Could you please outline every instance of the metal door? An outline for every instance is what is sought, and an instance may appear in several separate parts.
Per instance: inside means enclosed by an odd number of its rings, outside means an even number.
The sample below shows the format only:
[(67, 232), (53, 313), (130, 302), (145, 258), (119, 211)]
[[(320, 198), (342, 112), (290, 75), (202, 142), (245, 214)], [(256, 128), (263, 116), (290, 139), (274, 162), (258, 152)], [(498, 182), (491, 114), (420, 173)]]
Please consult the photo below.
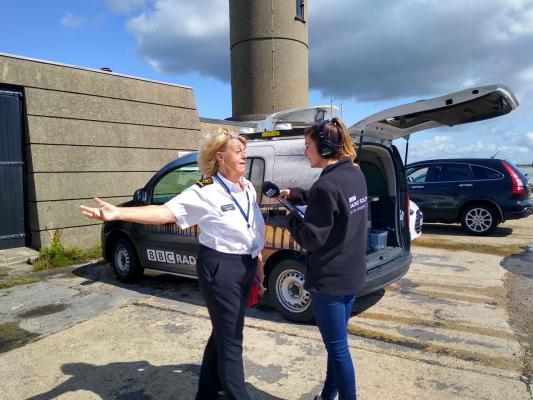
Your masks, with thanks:
[(24, 172), (22, 118), (22, 95), (20, 91), (4, 90), (0, 89), (0, 249), (4, 249), (25, 246), (24, 194)]

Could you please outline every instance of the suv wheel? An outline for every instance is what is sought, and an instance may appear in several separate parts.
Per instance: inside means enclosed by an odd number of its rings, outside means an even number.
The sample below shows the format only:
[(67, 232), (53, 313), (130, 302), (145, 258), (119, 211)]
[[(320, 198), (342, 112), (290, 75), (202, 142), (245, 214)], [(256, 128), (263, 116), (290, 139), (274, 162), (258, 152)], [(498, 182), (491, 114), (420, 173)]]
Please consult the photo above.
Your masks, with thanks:
[(271, 302), (282, 316), (291, 321), (298, 322), (307, 322), (313, 320), (313, 312), (311, 306), (311, 302), (310, 293), (304, 289), (304, 284), (305, 264), (299, 259), (290, 259), (282, 261), (276, 265), (270, 274), (268, 284)]
[(133, 282), (139, 279), (143, 273), (143, 269), (139, 262), (138, 258), (130, 242), (123, 238), (119, 238), (114, 242), (112, 252), (112, 265), (116, 276), (119, 281), (127, 283)]
[(461, 221), (462, 226), (469, 234), (481, 236), (489, 234), (495, 229), (498, 224), (498, 217), (496, 212), (492, 206), (481, 204), (474, 204), (466, 207), (462, 214)]

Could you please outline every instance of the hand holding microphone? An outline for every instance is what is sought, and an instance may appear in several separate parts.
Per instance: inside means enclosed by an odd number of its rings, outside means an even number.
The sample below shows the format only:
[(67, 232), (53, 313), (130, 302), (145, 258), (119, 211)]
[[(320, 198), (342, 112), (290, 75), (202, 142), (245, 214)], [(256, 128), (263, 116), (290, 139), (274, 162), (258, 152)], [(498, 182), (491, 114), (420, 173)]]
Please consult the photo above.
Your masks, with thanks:
[(270, 198), (274, 198), (278, 200), (284, 207), (296, 217), (301, 220), (303, 220), (303, 213), (286, 198), (290, 196), (290, 190), (286, 189), (280, 190), (278, 186), (272, 182), (266, 181), (263, 185), (263, 193), (266, 197)]
[(277, 198), (279, 199), (277, 200), (284, 200), (290, 197), (291, 193), (290, 189), (282, 189), (279, 194)]

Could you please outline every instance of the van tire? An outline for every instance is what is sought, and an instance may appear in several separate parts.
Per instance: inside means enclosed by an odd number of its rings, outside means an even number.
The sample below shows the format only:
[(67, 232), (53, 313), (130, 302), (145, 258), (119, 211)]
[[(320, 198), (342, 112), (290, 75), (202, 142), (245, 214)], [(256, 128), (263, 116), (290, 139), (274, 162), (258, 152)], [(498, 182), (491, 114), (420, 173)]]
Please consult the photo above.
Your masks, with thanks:
[(125, 283), (131, 283), (137, 281), (142, 277), (144, 269), (141, 265), (134, 249), (130, 242), (124, 238), (119, 238), (113, 243), (111, 263), (115, 274), (118, 280)]
[(482, 203), (475, 203), (467, 206), (463, 211), (461, 218), (461, 224), (464, 230), (471, 235), (478, 236), (484, 236), (490, 234), (497, 226), (499, 222), (496, 210), (490, 205)]
[(310, 293), (304, 289), (304, 278), (306, 269), (302, 258), (281, 260), (273, 269), (269, 276), (268, 283), (270, 302), (282, 316), (288, 320), (295, 322), (310, 322), (314, 319), (311, 303)]

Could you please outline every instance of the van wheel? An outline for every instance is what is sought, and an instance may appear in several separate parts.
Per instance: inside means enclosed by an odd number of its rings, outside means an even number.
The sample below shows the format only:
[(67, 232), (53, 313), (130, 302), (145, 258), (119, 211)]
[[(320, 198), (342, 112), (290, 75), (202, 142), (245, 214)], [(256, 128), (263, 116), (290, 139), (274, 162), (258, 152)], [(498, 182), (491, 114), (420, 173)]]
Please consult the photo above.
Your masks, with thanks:
[(313, 312), (311, 306), (311, 302), (310, 293), (304, 289), (305, 264), (299, 259), (288, 259), (282, 261), (275, 266), (269, 277), (268, 283), (270, 300), (280, 314), (285, 318), (291, 321), (298, 322), (308, 322), (313, 320)]
[(493, 207), (483, 204), (474, 204), (466, 207), (461, 218), (461, 222), (463, 229), (471, 235), (482, 236), (487, 235), (493, 231), (498, 224), (498, 217), (496, 212)]
[(117, 279), (122, 282), (129, 283), (137, 281), (142, 276), (144, 268), (140, 264), (136, 253), (133, 247), (127, 239), (119, 238), (114, 242), (112, 252), (112, 258), (111, 262)]

